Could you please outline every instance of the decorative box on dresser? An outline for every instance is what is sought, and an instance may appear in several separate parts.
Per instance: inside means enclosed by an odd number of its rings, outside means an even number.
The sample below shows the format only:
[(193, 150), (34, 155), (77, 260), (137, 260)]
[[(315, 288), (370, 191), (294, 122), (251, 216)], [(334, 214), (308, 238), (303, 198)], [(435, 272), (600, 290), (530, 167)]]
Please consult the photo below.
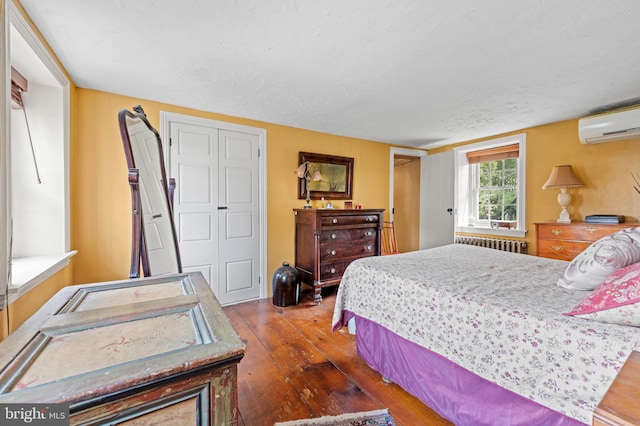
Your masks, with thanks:
[(192, 273), (67, 287), (61, 290), (35, 314), (0, 344), (0, 403), (68, 403), (70, 410), (70, 424), (147, 424), (238, 425), (237, 392), (237, 366), (246, 349), (201, 273)]
[(360, 258), (381, 255), (381, 240), (380, 236), (383, 225), (383, 220), (384, 209), (294, 209), (295, 219), (295, 268), (299, 271), (300, 281), (312, 286), (314, 290), (314, 301), (318, 303), (322, 301), (321, 288), (339, 284), (344, 271), (351, 262)]
[(553, 221), (535, 223), (536, 229), (536, 252), (537, 256), (564, 260), (571, 260), (594, 242), (603, 237), (622, 229), (630, 227), (639, 226), (639, 222), (631, 222), (616, 224), (586, 223), (582, 222), (560, 223)]

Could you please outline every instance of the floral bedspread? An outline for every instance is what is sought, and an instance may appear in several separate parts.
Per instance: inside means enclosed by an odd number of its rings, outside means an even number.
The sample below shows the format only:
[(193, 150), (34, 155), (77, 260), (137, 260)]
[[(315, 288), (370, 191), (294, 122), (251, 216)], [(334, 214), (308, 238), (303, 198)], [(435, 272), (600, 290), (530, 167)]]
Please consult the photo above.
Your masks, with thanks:
[(338, 291), (333, 318), (334, 330), (342, 325), (342, 311), (347, 310), (377, 323), (405, 338), (445, 357), (484, 378), (550, 408), (590, 425), (592, 413), (632, 350), (640, 347), (640, 328), (603, 323), (561, 315), (576, 306), (588, 293), (584, 291), (566, 289), (556, 285), (568, 262), (505, 252), (467, 245), (456, 244), (437, 248), (391, 256), (365, 258), (353, 262), (346, 270)]

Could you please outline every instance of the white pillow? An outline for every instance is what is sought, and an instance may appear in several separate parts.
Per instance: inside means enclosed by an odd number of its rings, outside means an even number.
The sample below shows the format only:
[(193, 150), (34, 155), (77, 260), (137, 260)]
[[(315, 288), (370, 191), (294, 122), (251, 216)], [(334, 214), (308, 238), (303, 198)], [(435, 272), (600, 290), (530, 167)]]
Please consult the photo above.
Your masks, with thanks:
[(580, 290), (593, 290), (605, 280), (608, 275), (617, 270), (629, 265), (640, 261), (640, 227), (625, 229), (604, 237), (595, 242), (572, 260), (557, 284), (562, 287)]

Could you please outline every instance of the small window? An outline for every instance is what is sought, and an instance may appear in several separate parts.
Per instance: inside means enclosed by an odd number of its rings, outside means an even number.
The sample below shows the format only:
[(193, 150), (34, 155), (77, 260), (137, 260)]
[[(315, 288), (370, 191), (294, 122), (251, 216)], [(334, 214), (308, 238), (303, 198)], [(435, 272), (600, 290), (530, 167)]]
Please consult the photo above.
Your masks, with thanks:
[(455, 149), (456, 155), (456, 231), (465, 232), (523, 237), (525, 233), (524, 204), (524, 168), (525, 134), (463, 146)]

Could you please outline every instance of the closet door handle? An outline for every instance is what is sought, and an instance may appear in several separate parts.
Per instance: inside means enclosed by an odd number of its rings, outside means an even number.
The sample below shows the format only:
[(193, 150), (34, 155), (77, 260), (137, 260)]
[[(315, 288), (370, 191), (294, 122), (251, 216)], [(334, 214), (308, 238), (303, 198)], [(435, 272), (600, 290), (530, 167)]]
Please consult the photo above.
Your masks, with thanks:
[(229, 208), (226, 206), (218, 206), (217, 209), (220, 210), (226, 210)]

